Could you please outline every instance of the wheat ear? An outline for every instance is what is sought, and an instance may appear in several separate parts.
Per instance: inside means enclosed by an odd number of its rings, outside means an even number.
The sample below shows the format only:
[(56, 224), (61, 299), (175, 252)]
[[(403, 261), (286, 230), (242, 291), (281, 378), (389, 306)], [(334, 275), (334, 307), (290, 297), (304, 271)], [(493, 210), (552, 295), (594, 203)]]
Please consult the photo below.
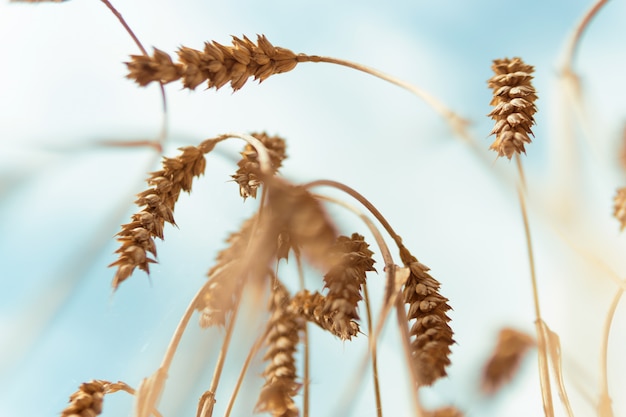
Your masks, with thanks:
[[(377, 349), (377, 339), (382, 329), (382, 325), (385, 321), (386, 314), (381, 314), (381, 320), (375, 332), (374, 328), (369, 295), (367, 288), (367, 281), (362, 284), (367, 318), (367, 327), (369, 338), (369, 355), (372, 365), (372, 371), (376, 408), (378, 417), (382, 417), (383, 411), (380, 390), (380, 386), (378, 370)], [(395, 272), (395, 269), (390, 251), (382, 235), (371, 219), (364, 214), (355, 207), (344, 201), (322, 195), (316, 194), (315, 197), (320, 200), (327, 201), (337, 204), (357, 215), (365, 224), (373, 235), (380, 250), (385, 263), (385, 271), (389, 275)], [(414, 405), (416, 412), (416, 416), (420, 416), (421, 408), (417, 395), (414, 395)], [(356, 391), (356, 388), (363, 379), (361, 375), (355, 375), (357, 383), (349, 385)], [(368, 359), (366, 356), (360, 368), (362, 373), (365, 369)], [(344, 398), (354, 398), (354, 395), (345, 395)], [(341, 416), (346, 413), (340, 413)]]
[(511, 380), (519, 368), (520, 364), (526, 353), (535, 343), (533, 338), (525, 333), (511, 328), (504, 328), (499, 332), (497, 342), (489, 359), (485, 365), (482, 376), (481, 387), (483, 391), (489, 394), (493, 394), (499, 390), (504, 384)]
[(273, 286), (269, 309), (271, 313), (271, 318), (268, 324), (266, 342), (268, 349), (263, 359), (269, 362), (263, 374), (266, 382), (260, 393), (255, 412), (269, 412), (276, 417), (297, 417), (299, 412), (293, 398), (300, 389), (300, 384), (296, 382), (296, 365), (294, 357), (299, 339), (299, 334), (304, 326), (304, 322), (296, 315), (290, 312), (288, 308), (290, 296), (287, 290), (277, 279)]
[[(126, 384), (119, 381), (115, 383), (103, 380), (93, 380), (81, 384), (76, 392), (71, 395), (69, 400), (70, 404), (61, 412), (61, 417), (94, 417), (102, 413), (104, 396), (121, 390), (133, 395), (136, 391)], [(156, 415), (158, 415), (154, 409)]]
[(535, 90), (531, 83), (533, 67), (524, 63), (521, 59), (516, 57), (512, 59), (497, 59), (493, 61), (492, 69), (496, 74), (488, 80), (488, 86), (493, 89), (493, 97), (490, 104), (495, 108), (487, 115), (497, 122), (490, 134), (497, 136), (490, 149), (495, 150), (499, 156), (505, 156), (510, 160), (514, 154), (525, 153), (524, 145), (531, 142), (529, 135), (532, 134), (531, 126), (535, 123), (533, 116), (537, 109), (533, 103), (537, 98)]
[(259, 175), (269, 176), (273, 174), (270, 156), (260, 140), (250, 135), (241, 133), (227, 133), (202, 142), (197, 146), (191, 146), (180, 148), (181, 154), (175, 158), (164, 157), (162, 162), (163, 168), (150, 174), (147, 182), (150, 187), (146, 190), (138, 194), (138, 198), (135, 203), (144, 209), (132, 215), (130, 223), (122, 225), (122, 229), (117, 235), (121, 246), (115, 253), (119, 254), (119, 258), (108, 266), (118, 268), (112, 283), (114, 290), (138, 268), (149, 274), (149, 264), (157, 262), (151, 256), (156, 257), (156, 249), (155, 238), (163, 239), (163, 230), (165, 222), (175, 225), (173, 213), (175, 205), (182, 191), (190, 192), (194, 177), (198, 177), (203, 174), (206, 165), (205, 154), (209, 153), (220, 142), (230, 138), (242, 139), (255, 148), (258, 154)]

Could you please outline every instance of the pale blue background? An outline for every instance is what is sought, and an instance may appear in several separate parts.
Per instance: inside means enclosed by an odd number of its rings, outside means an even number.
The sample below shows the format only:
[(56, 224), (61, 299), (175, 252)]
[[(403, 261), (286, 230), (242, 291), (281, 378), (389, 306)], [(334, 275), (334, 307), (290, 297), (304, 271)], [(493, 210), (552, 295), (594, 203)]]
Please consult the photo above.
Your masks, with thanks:
[[(240, 144), (233, 141), (208, 158), (207, 174), (194, 184), (192, 196), (183, 195), (175, 211), (179, 230), (168, 226), (150, 279), (138, 272), (112, 296), (110, 286), (116, 241), (112, 237), (135, 210), (132, 202), (147, 172), (157, 168), (153, 150), (100, 147), (98, 141), (151, 139), (158, 134), (161, 118), (158, 88), (139, 88), (125, 78), (124, 60), (139, 51), (111, 13), (97, 0), (75, 0), (60, 4), (0, 4), (0, 416), (56, 416), (80, 382), (92, 379), (122, 380), (135, 387), (157, 368), (175, 326), (228, 234), (255, 208), (253, 200), (242, 204), (235, 185), (228, 182)], [(590, 1), (414, 1), (308, 2), (267, 1), (221, 2), (183, 0), (174, 2), (137, 0), (115, 3), (143, 42), (172, 53), (181, 45), (200, 48), (207, 39), (229, 44), (229, 35), (264, 33), (271, 42), (297, 52), (333, 56), (372, 66), (420, 86), (472, 121), (471, 131), (483, 147), (488, 148), (490, 91), (486, 87), (492, 58), (519, 56), (536, 67), (535, 86), (539, 93), (536, 138), (525, 159), (534, 206), (531, 213), (542, 301), (547, 322), (562, 338), (567, 384), (577, 415), (590, 415), (597, 388), (600, 330), (615, 284), (557, 236), (564, 230), (578, 238), (570, 240), (623, 274), (626, 268), (617, 222), (610, 217), (614, 188), (625, 182), (616, 154), (626, 115), (625, 4), (610, 1), (585, 36), (575, 65), (582, 77), (590, 121), (588, 135), (581, 135), (579, 116), (572, 118), (558, 78), (564, 44)], [(470, 416), (541, 415), (534, 352), (524, 364), (522, 375), (494, 401), (477, 392), (477, 376), (500, 327), (507, 324), (533, 332), (533, 314), (525, 245), (516, 196), (508, 180), (515, 166), (485, 151), (486, 159), (478, 158), (427, 105), (407, 92), (362, 73), (331, 65), (306, 63), (287, 74), (272, 77), (261, 85), (251, 82), (234, 95), (230, 90), (188, 92), (175, 83), (166, 87), (169, 103), (169, 143), (165, 153), (175, 155), (176, 147), (229, 131), (267, 131), (287, 138), (289, 156), (281, 173), (297, 182), (330, 177), (360, 190), (388, 217), (417, 257), (432, 269), (451, 305), (456, 341), (448, 377), (422, 393), (426, 407), (455, 404)], [(198, 330), (194, 320), (175, 360), (161, 407), (164, 416), (194, 416), (197, 399), (208, 386), (222, 332)], [(365, 349), (365, 337), (351, 345), (314, 332), (312, 416), (332, 415), (343, 394), (338, 382), (348, 383)], [(380, 345), (384, 411), (388, 415), (409, 416), (404, 368), (396, 330), (389, 326)], [(614, 326), (610, 376), (614, 394), (624, 385), (626, 320), (620, 307)], [(220, 416), (249, 341), (241, 326), (220, 389), (215, 415)], [(263, 364), (256, 362), (235, 413), (247, 416), (254, 403)], [(132, 399), (122, 392), (106, 398), (104, 416), (131, 415)], [(370, 387), (366, 387), (350, 415), (362, 417), (375, 415)], [(345, 226), (344, 234), (366, 229), (351, 216), (333, 207)], [(369, 278), (376, 301), (380, 299), (383, 275)], [(566, 149), (583, 158), (572, 166), (554, 155), (567, 155)], [(626, 412), (626, 400), (615, 396), (616, 416)], [(295, 286), (295, 276), (285, 268), (285, 278)], [(255, 326), (254, 313), (240, 316)]]

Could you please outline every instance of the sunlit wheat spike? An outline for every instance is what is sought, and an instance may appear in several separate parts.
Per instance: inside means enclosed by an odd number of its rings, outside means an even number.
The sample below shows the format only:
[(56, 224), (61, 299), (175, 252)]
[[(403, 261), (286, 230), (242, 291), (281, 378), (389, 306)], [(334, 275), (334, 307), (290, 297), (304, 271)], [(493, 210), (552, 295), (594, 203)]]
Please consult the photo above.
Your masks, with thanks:
[(620, 222), (620, 230), (623, 231), (626, 226), (626, 187), (622, 187), (618, 189), (614, 198), (614, 210), (613, 214), (616, 219)]
[(323, 270), (327, 270), (332, 266), (329, 256), (329, 250), (334, 242), (337, 235), (334, 225), (329, 218), (318, 200), (313, 197), (304, 187), (296, 186), (274, 176), (270, 181), (266, 179), (265, 184), (268, 190), (267, 204), (269, 215), (264, 217), (267, 224), (264, 228), (267, 234), (267, 244), (275, 247), (280, 244), (279, 237), (283, 241), (287, 239), (292, 247), (298, 247), (311, 264)]
[(102, 413), (103, 403), (103, 399), (106, 392), (106, 381), (93, 380), (81, 384), (78, 390), (71, 395), (69, 400), (70, 404), (61, 412), (61, 417), (74, 417), (78, 416), (83, 417), (88, 417), (100, 415)]
[(359, 320), (357, 305), (362, 300), (361, 289), (366, 280), (366, 271), (375, 271), (373, 266), (374, 262), (372, 258), (373, 252), (367, 247), (369, 246), (361, 235), (354, 233), (351, 237), (343, 236), (338, 237), (330, 252), (333, 259), (334, 265), (324, 277), (325, 286), (328, 290), (322, 310), (322, 314), (332, 318), (336, 333), (340, 334), (342, 338), (347, 339), (342, 335), (350, 335), (354, 322)]
[(349, 340), (361, 331), (357, 322), (352, 320), (346, 324), (345, 322), (338, 326), (334, 320), (335, 314), (331, 312), (325, 313), (324, 309), (327, 304), (327, 297), (317, 292), (312, 293), (307, 290), (302, 290), (297, 293), (293, 297), (288, 308), (294, 314), (303, 319), (316, 324), (323, 329), (329, 332), (343, 340)]
[(494, 393), (502, 387), (506, 383), (511, 380), (519, 368), (521, 362), (525, 354), (535, 343), (534, 339), (527, 334), (510, 328), (505, 328), (500, 331), (497, 343), (491, 356), (486, 364), (483, 372), (481, 386), (483, 391), (490, 394)]
[(151, 173), (147, 181), (149, 188), (138, 194), (138, 198), (135, 203), (144, 209), (137, 213), (132, 215), (130, 223), (122, 225), (122, 230), (117, 234), (121, 247), (114, 252), (119, 254), (119, 258), (108, 266), (118, 268), (112, 283), (114, 290), (138, 268), (149, 274), (149, 264), (156, 262), (150, 255), (156, 257), (156, 251), (155, 238), (163, 239), (163, 228), (165, 222), (175, 224), (173, 214), (175, 205), (182, 190), (190, 193), (193, 179), (204, 173), (206, 161), (203, 155), (213, 149), (214, 143), (206, 141), (199, 147), (190, 146), (182, 148), (179, 156), (172, 158), (165, 157), (162, 162), (163, 168), (158, 171)]
[(142, 86), (155, 82), (167, 83), (181, 79), (184, 87), (190, 89), (194, 89), (201, 84), (206, 82), (208, 87), (218, 89), (229, 82), (235, 91), (239, 89), (252, 77), (260, 82), (266, 79), (272, 75), (290, 71), (298, 64), (297, 55), (288, 49), (273, 46), (264, 35), (258, 35), (256, 44), (244, 35), (243, 39), (232, 37), (232, 46), (225, 46), (217, 42), (206, 42), (204, 50), (202, 51), (183, 46), (178, 50), (178, 63), (174, 63), (169, 55), (155, 48), (153, 56), (131, 55), (131, 61), (126, 63), (129, 72), (127, 77)]
[(299, 415), (299, 411), (293, 399), (302, 385), (295, 381), (297, 377), (296, 364), (294, 357), (301, 332), (304, 328), (303, 321), (286, 309), (290, 302), (289, 293), (279, 281), (275, 279), (271, 296), (269, 309), (271, 313), (271, 317), (268, 323), (266, 340), (267, 350), (263, 359), (269, 362), (263, 374), (266, 381), (261, 391), (254, 412), (268, 412), (277, 417), (295, 417)]
[(498, 157), (505, 156), (510, 160), (514, 154), (525, 153), (525, 144), (532, 142), (528, 134), (532, 135), (531, 127), (534, 123), (534, 115), (537, 110), (534, 103), (537, 98), (535, 90), (531, 83), (533, 67), (524, 63), (520, 58), (516, 57), (512, 59), (507, 58), (494, 60), (492, 67), (495, 75), (488, 80), (488, 86), (493, 89), (493, 97), (490, 104), (495, 107), (488, 115), (497, 122), (491, 132), (496, 138), (490, 148), (498, 153)]
[(195, 307), (200, 313), (200, 327), (208, 327), (216, 325), (224, 326), (228, 314), (232, 312), (235, 305), (236, 289), (242, 285), (244, 279), (248, 273), (263, 274), (267, 272), (267, 268), (259, 264), (256, 270), (241, 271), (240, 264), (250, 254), (246, 253), (257, 219), (256, 215), (243, 223), (239, 231), (232, 233), (227, 240), (230, 245), (218, 253), (216, 263), (208, 272), (210, 283)]
[[(239, 186), (241, 196), (244, 200), (249, 197), (256, 198), (257, 190), (262, 183), (260, 175), (260, 165), (257, 158), (257, 153), (254, 147), (247, 143), (241, 154), (242, 158), (238, 163), (239, 170), (232, 177)], [(272, 173), (275, 174), (281, 166), (283, 160), (287, 158), (285, 140), (277, 136), (269, 136), (265, 133), (253, 133), (252, 136), (260, 140), (266, 148), (269, 155), (272, 168)]]
[(411, 325), (409, 333), (411, 337), (411, 351), (420, 384), (429, 385), (447, 374), (445, 369), (450, 363), (450, 346), (454, 343), (452, 330), (448, 323), (450, 319), (445, 313), (452, 308), (447, 304), (448, 300), (439, 293), (440, 283), (427, 273), (429, 268), (419, 262), (405, 247), (401, 246), (400, 255), (404, 265), (410, 269), (410, 274), (404, 286), (403, 293), (404, 302), (409, 305), (407, 316)]

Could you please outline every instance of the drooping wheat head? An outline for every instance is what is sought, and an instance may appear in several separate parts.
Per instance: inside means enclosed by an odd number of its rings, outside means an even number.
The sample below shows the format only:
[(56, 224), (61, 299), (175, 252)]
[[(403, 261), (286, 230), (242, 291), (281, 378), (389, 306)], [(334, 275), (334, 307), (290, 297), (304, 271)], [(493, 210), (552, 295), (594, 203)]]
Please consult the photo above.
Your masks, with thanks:
[(358, 321), (357, 305), (362, 299), (362, 285), (366, 283), (366, 271), (375, 271), (373, 266), (374, 262), (372, 258), (373, 252), (369, 249), (364, 237), (355, 232), (351, 237), (339, 236), (335, 244), (331, 249), (334, 265), (324, 277), (325, 286), (328, 290), (322, 310), (322, 316), (331, 316), (335, 331), (342, 339), (350, 339), (355, 328), (353, 323)]
[(135, 203), (144, 209), (133, 215), (130, 223), (122, 225), (122, 230), (117, 234), (121, 247), (115, 252), (120, 255), (117, 260), (108, 266), (118, 268), (112, 284), (115, 289), (138, 268), (149, 274), (149, 264), (156, 262), (150, 255), (156, 257), (157, 252), (154, 238), (163, 239), (163, 229), (165, 222), (175, 225), (173, 214), (175, 204), (179, 197), (181, 191), (191, 192), (193, 178), (203, 174), (206, 166), (204, 155), (212, 150), (215, 145), (215, 141), (205, 141), (199, 147), (190, 146), (181, 148), (182, 152), (179, 156), (172, 158), (164, 157), (163, 162), (163, 168), (158, 171), (151, 173), (147, 181), (150, 188), (138, 194), (138, 198)]
[(535, 90), (531, 83), (533, 67), (524, 63), (520, 58), (516, 57), (512, 59), (507, 58), (494, 60), (492, 67), (495, 74), (488, 81), (488, 86), (493, 89), (493, 97), (490, 104), (495, 108), (487, 115), (497, 122), (491, 132), (496, 138), (490, 148), (498, 153), (498, 157), (505, 156), (510, 160), (514, 154), (525, 153), (525, 144), (532, 142), (528, 134), (532, 135), (531, 127), (534, 123), (534, 115), (537, 110), (534, 103), (537, 98)]
[(410, 269), (410, 274), (404, 286), (403, 293), (404, 302), (408, 305), (407, 317), (410, 323), (411, 351), (414, 366), (417, 372), (420, 385), (429, 385), (447, 374), (445, 368), (451, 363), (449, 357), (451, 352), (450, 347), (454, 342), (452, 330), (448, 323), (450, 319), (445, 313), (452, 308), (448, 305), (448, 300), (439, 293), (440, 283), (428, 273), (429, 268), (422, 264), (402, 245), (400, 249), (400, 257), (405, 266)]

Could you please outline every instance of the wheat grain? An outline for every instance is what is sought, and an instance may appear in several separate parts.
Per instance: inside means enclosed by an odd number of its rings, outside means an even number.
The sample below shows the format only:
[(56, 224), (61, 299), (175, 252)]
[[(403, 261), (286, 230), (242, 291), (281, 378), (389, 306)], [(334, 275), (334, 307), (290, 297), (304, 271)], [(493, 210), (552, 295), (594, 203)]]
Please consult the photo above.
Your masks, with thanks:
[(272, 45), (264, 35), (258, 35), (256, 44), (245, 36), (241, 39), (237, 37), (232, 37), (232, 46), (225, 46), (217, 42), (206, 42), (204, 50), (202, 51), (183, 46), (178, 51), (178, 63), (174, 63), (169, 55), (155, 48), (153, 56), (131, 55), (131, 61), (126, 63), (129, 72), (127, 78), (131, 79), (144, 87), (152, 82), (168, 83), (182, 78), (184, 88), (193, 89), (206, 81), (209, 88), (219, 89), (229, 82), (235, 91), (241, 88), (251, 76), (260, 83), (272, 75), (290, 71), (295, 67), (298, 61), (297, 56), (290, 50)]
[(299, 334), (304, 328), (304, 322), (287, 309), (289, 302), (289, 293), (277, 279), (273, 286), (270, 304), (271, 319), (268, 323), (266, 342), (268, 348), (263, 360), (270, 361), (263, 374), (266, 382), (260, 393), (255, 412), (269, 412), (276, 417), (295, 417), (300, 414), (293, 398), (298, 392), (301, 386), (296, 380), (296, 365), (294, 357), (299, 339)]
[(504, 328), (499, 333), (497, 343), (491, 355), (484, 368), (481, 385), (482, 390), (487, 393), (492, 394), (499, 390), (502, 386), (512, 379), (519, 368), (521, 362), (525, 354), (535, 343), (534, 339), (527, 334), (511, 328)]
[(353, 329), (353, 323), (359, 320), (359, 316), (357, 312), (357, 305), (362, 299), (362, 285), (366, 284), (366, 271), (376, 271), (373, 267), (374, 262), (372, 258), (373, 252), (367, 247), (369, 246), (361, 235), (354, 233), (351, 237), (339, 236), (335, 244), (331, 249), (331, 256), (335, 258), (335, 264), (324, 277), (325, 286), (328, 290), (322, 310), (322, 315), (332, 317), (335, 333), (344, 339), (349, 338), (350, 333)]
[(412, 359), (421, 385), (429, 385), (447, 374), (445, 369), (450, 363), (449, 356), (451, 352), (450, 347), (455, 342), (452, 337), (454, 333), (448, 324), (450, 320), (446, 313), (450, 308), (448, 300), (439, 293), (440, 283), (428, 273), (429, 268), (419, 262), (404, 246), (400, 246), (400, 256), (405, 266), (410, 269), (410, 274), (405, 284), (403, 291), (404, 302), (409, 305), (407, 316), (409, 321), (414, 320), (410, 330)]
[(493, 97), (490, 104), (495, 107), (488, 115), (497, 122), (490, 134), (495, 134), (496, 138), (490, 148), (498, 153), (498, 157), (505, 156), (510, 160), (514, 154), (525, 153), (525, 144), (532, 142), (529, 136), (532, 132), (531, 127), (534, 123), (533, 116), (537, 109), (534, 103), (537, 98), (535, 90), (531, 83), (533, 67), (524, 63), (521, 58), (510, 59), (506, 58), (493, 60), (492, 69), (496, 74), (488, 80), (488, 86), (493, 89)]
[(157, 262), (149, 256), (157, 257), (155, 238), (163, 239), (163, 228), (165, 222), (175, 225), (173, 214), (175, 204), (179, 197), (181, 191), (191, 192), (193, 178), (203, 175), (206, 163), (204, 154), (210, 152), (218, 141), (209, 139), (196, 148), (192, 146), (181, 148), (182, 152), (179, 156), (172, 158), (165, 157), (162, 162), (163, 166), (161, 170), (151, 173), (147, 181), (150, 188), (138, 194), (138, 198), (135, 202), (138, 206), (143, 207), (141, 211), (132, 215), (130, 223), (122, 225), (122, 229), (117, 235), (121, 246), (115, 253), (119, 254), (119, 258), (108, 267), (118, 266), (118, 269), (112, 283), (114, 290), (138, 268), (149, 274), (149, 264)]
[(311, 293), (307, 290), (302, 290), (294, 295), (288, 308), (296, 315), (306, 320), (316, 324), (323, 329), (329, 332), (343, 340), (349, 340), (361, 331), (357, 322), (352, 320), (348, 321), (345, 320), (341, 325), (336, 324), (334, 319), (335, 315), (333, 312), (324, 312), (325, 308), (328, 304), (326, 297), (318, 292)]
[[(239, 168), (236, 173), (232, 177), (238, 184), (240, 188), (240, 195), (244, 200), (249, 197), (256, 198), (258, 188), (262, 183), (260, 175), (260, 165), (258, 161), (257, 152), (252, 145), (247, 144), (241, 154), (242, 158), (237, 164)], [(269, 136), (265, 133), (253, 133), (252, 136), (260, 140), (267, 150), (269, 155), (272, 169), (272, 174), (275, 174), (281, 166), (283, 161), (286, 157), (286, 151), (285, 140), (277, 136)]]

